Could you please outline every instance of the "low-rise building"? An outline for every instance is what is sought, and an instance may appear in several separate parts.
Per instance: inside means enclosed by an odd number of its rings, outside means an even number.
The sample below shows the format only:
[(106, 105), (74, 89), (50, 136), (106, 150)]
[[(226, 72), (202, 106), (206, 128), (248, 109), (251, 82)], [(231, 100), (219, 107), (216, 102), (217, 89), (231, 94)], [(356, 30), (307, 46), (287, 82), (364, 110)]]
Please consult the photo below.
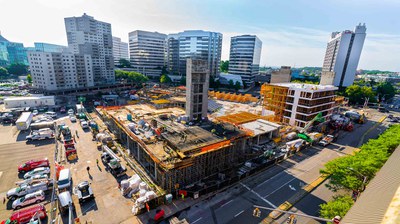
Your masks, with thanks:
[(54, 106), (55, 104), (55, 97), (53, 96), (33, 96), (29, 97), (13, 97), (5, 98), (4, 101), (5, 108), (9, 109), (10, 108), (18, 108), (31, 107), (50, 106)]
[(289, 66), (280, 66), (282, 67), (278, 70), (276, 70), (272, 71), (270, 82), (271, 83), (289, 83), (291, 80), (291, 67)]
[(275, 111), (275, 120), (281, 122), (299, 127), (303, 127), (319, 113), (321, 113), (326, 118), (331, 115), (336, 106), (335, 101), (335, 92), (338, 88), (331, 85), (319, 85), (296, 83), (277, 83), (273, 84), (264, 84), (261, 89), (261, 94), (264, 98), (263, 105), (266, 110)]

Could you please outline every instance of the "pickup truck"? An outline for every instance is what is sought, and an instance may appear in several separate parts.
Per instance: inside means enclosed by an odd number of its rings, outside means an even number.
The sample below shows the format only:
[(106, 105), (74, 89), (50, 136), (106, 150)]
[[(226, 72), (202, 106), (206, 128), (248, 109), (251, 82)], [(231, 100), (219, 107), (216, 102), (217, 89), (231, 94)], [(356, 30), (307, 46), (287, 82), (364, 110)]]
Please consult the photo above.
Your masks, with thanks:
[(80, 203), (84, 202), (87, 200), (94, 198), (94, 195), (91, 187), (89, 182), (88, 181), (84, 181), (80, 183), (79, 183), (75, 189), (74, 188), (74, 193), (78, 196), (79, 202)]
[(27, 194), (33, 193), (40, 190), (47, 191), (49, 188), (48, 184), (45, 182), (41, 182), (31, 185), (22, 185), (19, 187), (10, 189), (7, 193), (6, 195), (7, 199), (12, 200), (12, 201), (18, 198), (19, 197), (25, 196)]
[(127, 169), (116, 159), (111, 156), (106, 152), (104, 152), (101, 157), (103, 163), (106, 167), (111, 173), (112, 174), (117, 177), (122, 176), (125, 174)]
[(335, 136), (331, 135), (328, 135), (324, 137), (319, 143), (319, 145), (324, 146), (324, 147), (330, 144), (335, 140)]
[(26, 162), (18, 167), (18, 172), (21, 173), (27, 172), (32, 170), (36, 168), (43, 167), (50, 167), (49, 161), (46, 157), (45, 159), (35, 160), (30, 160)]
[(44, 128), (46, 129), (40, 129), (36, 131), (32, 131), (30, 135), (26, 136), (26, 139), (27, 141), (40, 140), (54, 138), (54, 134), (52, 130), (48, 128)]

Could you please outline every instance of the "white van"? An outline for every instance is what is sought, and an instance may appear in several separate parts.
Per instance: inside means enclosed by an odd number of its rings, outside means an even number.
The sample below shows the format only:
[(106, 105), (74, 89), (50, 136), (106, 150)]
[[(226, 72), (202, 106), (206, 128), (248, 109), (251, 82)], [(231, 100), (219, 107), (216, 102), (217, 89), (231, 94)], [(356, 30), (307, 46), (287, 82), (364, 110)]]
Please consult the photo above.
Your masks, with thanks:
[(44, 114), (54, 119), (57, 118), (57, 113), (55, 112), (49, 111)]
[(57, 183), (58, 185), (58, 190), (68, 188), (71, 186), (71, 174), (70, 169), (63, 169), (60, 171), (59, 178)]

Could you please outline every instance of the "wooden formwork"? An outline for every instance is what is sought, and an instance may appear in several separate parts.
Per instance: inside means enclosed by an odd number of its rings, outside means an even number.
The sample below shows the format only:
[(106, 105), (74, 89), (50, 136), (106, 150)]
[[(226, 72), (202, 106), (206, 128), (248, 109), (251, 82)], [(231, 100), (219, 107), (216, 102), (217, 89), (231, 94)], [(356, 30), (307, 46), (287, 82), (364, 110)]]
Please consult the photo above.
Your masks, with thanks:
[(280, 122), (282, 122), (287, 99), (288, 89), (288, 87), (273, 85), (267, 84), (265, 84), (261, 86), (260, 94), (263, 98), (263, 107), (267, 110), (269, 110), (275, 112), (275, 121)]

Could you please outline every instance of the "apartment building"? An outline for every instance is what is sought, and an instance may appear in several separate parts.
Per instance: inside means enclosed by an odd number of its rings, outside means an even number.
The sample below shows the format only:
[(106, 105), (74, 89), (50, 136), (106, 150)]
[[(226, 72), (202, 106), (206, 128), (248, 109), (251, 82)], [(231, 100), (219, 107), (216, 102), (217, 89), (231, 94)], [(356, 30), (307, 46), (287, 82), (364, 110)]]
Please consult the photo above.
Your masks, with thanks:
[(49, 52), (56, 52), (61, 53), (68, 50), (68, 47), (66, 46), (53, 44), (40, 42), (35, 42), (34, 45), (34, 47), (29, 47), (28, 46), (27, 51), (32, 51)]
[(68, 46), (74, 54), (89, 55), (91, 56), (94, 80), (95, 85), (109, 84), (115, 82), (114, 68), (113, 49), (112, 37), (111, 24), (96, 20), (91, 16), (90, 16), (85, 13), (80, 17), (70, 17), (64, 19), (67, 36)]
[(248, 86), (254, 86), (255, 78), (259, 73), (259, 67), (261, 54), (262, 44), (261, 40), (257, 36), (253, 35), (243, 35), (239, 36), (235, 36), (231, 38), (230, 52), (229, 63), (229, 74), (240, 75), (244, 83)]
[(296, 83), (277, 83), (275, 84), (264, 84), (261, 89), (261, 94), (264, 98), (263, 103), (264, 109), (272, 111), (275, 113), (275, 120), (281, 122), (299, 127), (303, 127), (319, 113), (321, 113), (326, 118), (331, 115), (335, 107), (335, 99), (337, 87), (330, 85), (319, 85)]
[(131, 65), (135, 71), (139, 72), (152, 78), (159, 78), (161, 74), (162, 69), (165, 64), (165, 51), (167, 35), (162, 33), (137, 30), (129, 33), (129, 52)]
[(115, 65), (119, 65), (119, 60), (121, 59), (125, 59), (129, 61), (129, 48), (128, 43), (124, 42), (121, 41), (121, 38), (117, 37), (112, 37), (113, 45), (113, 51), (114, 63)]
[(322, 73), (320, 84), (327, 85), (332, 85), (340, 87), (346, 87), (352, 85), (354, 81), (358, 64), (366, 35), (366, 28), (365, 24), (360, 24), (355, 27), (354, 31), (347, 30), (340, 32), (333, 32), (327, 45), (325, 57), (323, 64)]
[(93, 63), (90, 55), (75, 54), (71, 52), (61, 52), (63, 53), (55, 52), (33, 51), (27, 51), (28, 59), (30, 66), (33, 87), (42, 90), (56, 90), (71, 89), (94, 86), (94, 77), (92, 63)]

